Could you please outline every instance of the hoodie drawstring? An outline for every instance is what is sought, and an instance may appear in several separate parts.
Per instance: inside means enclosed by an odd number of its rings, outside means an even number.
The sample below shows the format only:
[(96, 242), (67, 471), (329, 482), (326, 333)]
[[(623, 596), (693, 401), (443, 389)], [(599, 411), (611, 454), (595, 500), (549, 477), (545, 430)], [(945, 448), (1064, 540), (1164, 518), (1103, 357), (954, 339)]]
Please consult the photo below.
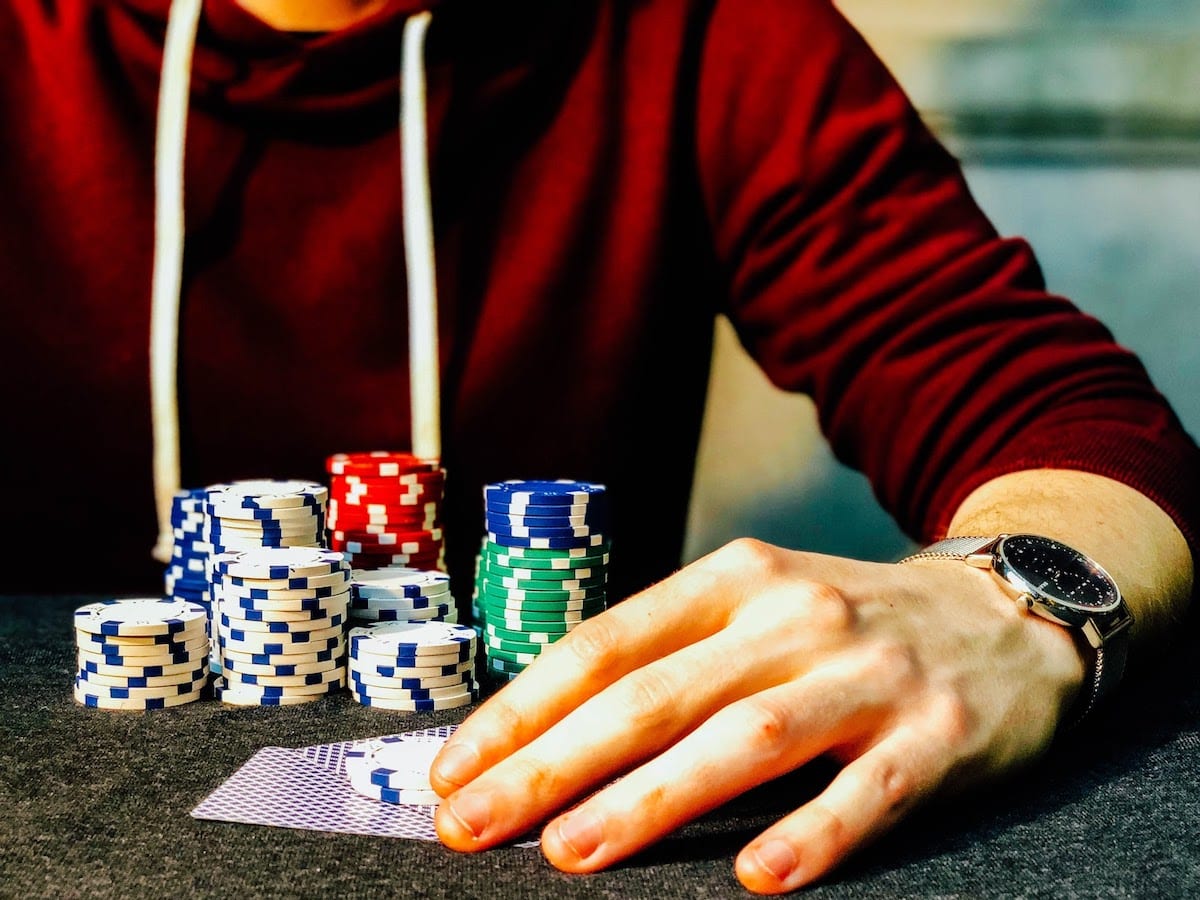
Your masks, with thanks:
[[(170, 561), (174, 543), (171, 513), (174, 498), (181, 488), (180, 436), (177, 386), (179, 317), (184, 241), (184, 155), (191, 68), (202, 0), (172, 0), (167, 21), (156, 122), (154, 171), (155, 209), (150, 332), (150, 381), (153, 451), (153, 478), (159, 535), (151, 556), (165, 564)], [(431, 13), (425, 10), (406, 19), (402, 41), (400, 133), (403, 234), (407, 266), (411, 403), (411, 450), (418, 458), (440, 460), (440, 395), (436, 279), (426, 129), (424, 49)]]

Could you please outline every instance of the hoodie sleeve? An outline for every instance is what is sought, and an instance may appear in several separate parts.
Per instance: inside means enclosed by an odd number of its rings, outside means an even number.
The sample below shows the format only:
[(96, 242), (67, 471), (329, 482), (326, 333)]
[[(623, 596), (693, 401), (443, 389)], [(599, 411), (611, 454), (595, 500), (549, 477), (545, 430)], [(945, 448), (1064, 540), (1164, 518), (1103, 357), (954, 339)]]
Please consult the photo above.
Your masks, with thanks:
[(744, 345), (778, 387), (812, 395), (824, 433), (839, 459), (867, 475), (878, 499), (913, 538), (926, 541), (942, 534), (959, 503), (978, 485), (1006, 472), (1043, 467), (1080, 469), (1121, 480), (1157, 502), (1182, 529), (1196, 557), (1198, 529), (1198, 449), (1134, 355), (1115, 343), (1108, 329), (1064, 298), (1048, 293), (1036, 258), (1024, 240), (1001, 237), (973, 200), (957, 162), (932, 136), (895, 80), (859, 35), (826, 0), (733, 0), (716, 4), (705, 44), (697, 118), (698, 165), (716, 248), (731, 284), (729, 315)]

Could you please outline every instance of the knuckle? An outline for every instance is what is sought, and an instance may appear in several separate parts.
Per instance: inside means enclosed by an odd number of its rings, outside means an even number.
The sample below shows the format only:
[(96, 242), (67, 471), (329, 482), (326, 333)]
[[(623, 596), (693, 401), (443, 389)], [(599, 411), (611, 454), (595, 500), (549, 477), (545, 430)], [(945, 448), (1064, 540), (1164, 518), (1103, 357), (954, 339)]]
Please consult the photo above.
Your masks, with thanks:
[(973, 718), (968, 704), (964, 697), (957, 691), (947, 689), (937, 692), (930, 706), (929, 716), (933, 726), (940, 739), (950, 748), (960, 748), (967, 742)]
[(870, 642), (863, 649), (866, 667), (871, 677), (878, 679), (878, 683), (890, 683), (906, 688), (917, 678), (920, 667), (913, 650), (908, 644), (896, 639), (879, 639)]
[(604, 672), (618, 663), (623, 651), (624, 641), (619, 627), (611, 617), (599, 616), (583, 622), (569, 633), (570, 640), (565, 642), (578, 660), (583, 672), (588, 675)]
[(647, 667), (633, 672), (623, 680), (617, 697), (623, 708), (626, 722), (642, 729), (652, 729), (665, 726), (670, 722), (678, 704), (678, 696), (675, 683), (661, 667)]
[(787, 744), (791, 728), (791, 715), (789, 710), (776, 699), (761, 695), (756, 695), (726, 709), (726, 715), (737, 718), (738, 732), (744, 736), (744, 743), (749, 751), (768, 759), (777, 756)]
[(915, 793), (914, 782), (907, 769), (894, 759), (881, 759), (873, 765), (867, 775), (882, 804), (883, 808), (891, 818), (900, 814), (912, 805)]
[(737, 572), (769, 572), (777, 569), (781, 563), (779, 549), (761, 540), (745, 537), (740, 537), (731, 541), (716, 551), (714, 557), (720, 564), (722, 568)]
[(810, 619), (816, 627), (832, 632), (845, 632), (851, 630), (857, 621), (853, 605), (844, 593), (833, 585), (821, 582), (812, 582), (805, 587), (805, 603)]

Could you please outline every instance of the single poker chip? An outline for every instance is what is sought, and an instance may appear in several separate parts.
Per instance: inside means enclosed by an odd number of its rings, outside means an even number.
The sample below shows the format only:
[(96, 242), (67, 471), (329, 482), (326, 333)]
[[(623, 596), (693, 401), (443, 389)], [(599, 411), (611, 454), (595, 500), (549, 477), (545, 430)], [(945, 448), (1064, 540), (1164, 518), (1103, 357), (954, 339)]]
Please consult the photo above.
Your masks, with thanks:
[(390, 477), (408, 473), (440, 471), (440, 460), (421, 458), (409, 452), (376, 450), (378, 451), (347, 452), (333, 454), (326, 458), (326, 472), (335, 475), (367, 475), (379, 477)]
[(352, 617), (382, 619), (395, 619), (401, 616), (409, 615), (418, 620), (436, 620), (456, 612), (456, 603), (441, 601), (453, 599), (448, 594), (427, 603), (421, 602), (419, 598), (414, 603), (414, 598), (405, 598), (394, 601), (357, 601), (348, 608), (348, 614)]
[(208, 635), (202, 626), (196, 634), (187, 633), (187, 639), (177, 643), (145, 645), (122, 645), (117, 643), (77, 641), (77, 649), (88, 654), (107, 657), (162, 659), (201, 650), (207, 647)]
[(344, 762), (348, 776), (357, 779), (365, 778), (371, 785), (398, 790), (413, 790), (432, 791), (428, 772), (446, 740), (439, 736), (427, 736), (415, 734), (385, 736), (354, 744), (345, 754)]
[(599, 533), (575, 537), (530, 537), (501, 534), (491, 529), (487, 532), (488, 540), (502, 547), (530, 549), (548, 549), (559, 550), (596, 548), (603, 545), (606, 541), (605, 535)]
[[(205, 620), (197, 619), (184, 630), (150, 635), (116, 635), (84, 631), (78, 628), (75, 629), (76, 641), (84, 645), (99, 644), (109, 644), (123, 648), (140, 647), (152, 648), (161, 647), (178, 648), (171, 645), (180, 645), (205, 632)], [(151, 649), (146, 652), (155, 652)]]
[(349, 566), (322, 575), (275, 578), (248, 577), (226, 574), (222, 581), (226, 584), (260, 590), (308, 590), (340, 585), (345, 585), (351, 578), (351, 570)]
[(293, 624), (303, 627), (302, 623), (331, 619), (335, 616), (342, 615), (344, 620), (349, 611), (337, 605), (298, 610), (254, 609), (232, 604), (222, 606), (218, 603), (220, 614), (232, 619), (263, 624), (282, 625), (289, 628)]
[(571, 600), (532, 600), (489, 593), (485, 591), (480, 593), (478, 600), (481, 606), (485, 604), (490, 607), (515, 614), (523, 612), (543, 613), (564, 612), (581, 612), (587, 615), (593, 615), (606, 609), (606, 599), (602, 596)]
[(552, 556), (547, 558), (529, 557), (521, 557), (503, 553), (478, 554), (480, 566), (497, 566), (531, 572), (558, 572), (565, 573), (563, 577), (571, 577), (570, 573), (578, 570), (607, 571), (609, 560), (609, 554), (581, 557), (568, 557)]
[[(250, 518), (224, 517), (216, 513), (210, 515), (199, 533), (210, 532), (228, 532), (250, 536), (275, 533), (311, 533), (320, 529), (324, 523), (325, 516), (313, 508), (303, 508), (300, 515), (293, 515), (277, 518)], [(262, 514), (263, 510), (244, 510), (249, 513)]]
[(75, 687), (86, 690), (88, 694), (115, 699), (145, 700), (167, 698), (183, 694), (191, 694), (203, 687), (207, 680), (207, 673), (203, 673), (189, 682), (150, 687), (136, 686), (121, 686), (95, 683), (77, 675), (75, 681)]
[(208, 613), (198, 604), (154, 597), (98, 601), (78, 608), (74, 614), (75, 627), (84, 632), (109, 635), (132, 636), (167, 634), (186, 631), (196, 623), (205, 621)]
[(486, 525), (488, 533), (498, 535), (502, 543), (519, 538), (540, 538), (553, 539), (582, 538), (604, 533), (604, 528), (585, 525), (559, 525), (543, 526), (509, 525), (498, 523), (489, 518)]
[(100, 674), (81, 667), (76, 673), (77, 684), (85, 683), (91, 685), (126, 688), (158, 688), (199, 682), (206, 676), (207, 668), (201, 667), (174, 674), (150, 676), (144, 675), (116, 675)]
[(345, 494), (339, 498), (339, 513), (352, 514), (360, 511), (368, 515), (388, 514), (403, 514), (417, 511), (432, 503), (440, 505), (444, 497), (444, 492), (441, 486), (429, 485), (411, 485), (399, 490), (387, 490), (377, 489), (369, 491), (360, 490)]
[(489, 610), (485, 612), (482, 625), (502, 629), (526, 633), (533, 632), (562, 635), (572, 630), (592, 616), (586, 614), (581, 618), (570, 621), (561, 618), (537, 620), (526, 617), (522, 618), (519, 614), (515, 613), (506, 614), (502, 611)]
[(500, 555), (531, 560), (535, 559), (552, 560), (585, 558), (608, 555), (611, 549), (611, 542), (605, 542), (595, 547), (554, 548), (518, 547), (501, 544), (485, 539), (482, 546), (483, 552), (487, 555)]
[(590, 482), (564, 480), (517, 480), (513, 479), (489, 484), (484, 487), (484, 502), (502, 501), (517, 506), (529, 504), (540, 505), (585, 505), (600, 497), (608, 496), (606, 485)]
[(156, 664), (152, 665), (115, 665), (93, 660), (78, 660), (79, 669), (88, 673), (104, 676), (146, 678), (152, 677), (175, 676), (193, 672), (203, 664), (204, 658), (197, 660), (186, 660), (180, 663), (163, 665)]
[(444, 589), (437, 592), (449, 591), (450, 577), (442, 571), (418, 569), (414, 567), (393, 566), (388, 568), (369, 570), (353, 570), (351, 576), (351, 589), (355, 596), (360, 598), (402, 596), (417, 596), (428, 595), (431, 589)]
[(137, 698), (123, 698), (107, 696), (89, 690), (86, 684), (82, 686), (76, 684), (73, 691), (75, 701), (86, 707), (113, 710), (152, 710), (180, 706), (200, 699), (203, 691), (199, 688), (193, 692), (165, 697)]
[(264, 687), (276, 687), (293, 688), (326, 684), (334, 681), (345, 680), (345, 671), (340, 667), (333, 668), (306, 674), (294, 674), (288, 675), (244, 673), (233, 670), (223, 673), (228, 687), (242, 685)]
[(425, 657), (419, 664), (403, 665), (384, 659), (376, 659), (368, 656), (347, 658), (347, 666), (348, 670), (356, 671), (365, 676), (382, 676), (392, 678), (416, 678), (423, 679), (457, 675), (474, 670), (474, 658), (433, 665), (428, 663)]
[(484, 634), (485, 654), (493, 654), (497, 651), (518, 655), (539, 655), (550, 645), (525, 642), (504, 641), (497, 638), (492, 638)]
[(276, 601), (303, 600), (316, 600), (333, 597), (348, 593), (349, 588), (346, 582), (319, 587), (309, 588), (283, 589), (258, 588), (245, 585), (233, 585), (221, 581), (221, 596), (228, 598), (241, 598), (251, 600)]
[(439, 607), (428, 612), (417, 610), (410, 611), (382, 609), (366, 610), (358, 610), (352, 617), (358, 625), (374, 622), (405, 622), (438, 621), (457, 624), (459, 620), (456, 607), (443, 608)]
[(380, 593), (368, 594), (364, 596), (351, 596), (350, 609), (388, 608), (393, 609), (409, 608), (407, 609), (425, 608), (435, 605), (450, 605), (455, 600), (447, 587), (440, 587), (428, 589), (431, 593), (418, 593), (391, 595)]
[(469, 705), (478, 698), (474, 693), (467, 693), (455, 698), (446, 698), (435, 700), (418, 700), (375, 698), (352, 689), (351, 694), (354, 699), (362, 705), (384, 710), (413, 712), (422, 711), (435, 711), (459, 708)]
[(284, 579), (325, 575), (351, 568), (343, 552), (318, 548), (298, 548), (266, 548), (213, 556), (211, 563), (214, 571), (222, 574), (247, 578)]
[(274, 706), (297, 705), (322, 699), (342, 689), (340, 685), (320, 693), (312, 694), (302, 694), (268, 695), (243, 685), (229, 686), (222, 677), (214, 681), (214, 696), (226, 705), (249, 707), (256, 706)]
[(302, 644), (313, 646), (319, 646), (327, 644), (331, 638), (338, 639), (345, 633), (345, 627), (339, 623), (333, 626), (307, 631), (293, 631), (282, 633), (258, 632), (232, 628), (222, 628), (218, 631), (222, 646), (241, 648), (250, 652), (283, 652), (282, 650), (276, 651), (267, 648), (279, 646), (297, 647)]
[(105, 666), (147, 669), (188, 664), (193, 667), (208, 656), (210, 651), (209, 645), (206, 641), (202, 647), (160, 656), (125, 656), (113, 654), (102, 654), (78, 649), (76, 654), (79, 667), (85, 667), (91, 663)]
[(519, 503), (515, 505), (506, 501), (489, 499), (485, 503), (485, 515), (489, 516), (493, 514), (532, 517), (593, 516), (606, 514), (605, 507), (594, 502), (571, 505), (553, 504), (549, 505), (527, 504)]
[(281, 509), (323, 505), (328, 498), (328, 490), (323, 484), (302, 480), (248, 479), (209, 486), (206, 509), (240, 508), (263, 509)]
[(435, 806), (439, 804), (442, 799), (431, 789), (401, 789), (389, 788), (375, 785), (359, 776), (352, 776), (349, 780), (356, 793), (377, 801), (395, 805)]
[[(424, 549), (435, 548), (444, 538), (443, 530), (439, 528), (401, 532), (385, 531), (381, 533), (370, 533), (361, 529), (335, 530), (330, 533), (331, 541), (345, 542), (349, 544), (360, 544), (366, 547), (388, 549), (402, 545), (410, 545)], [(410, 550), (398, 552), (415, 552)]]
[(445, 553), (440, 549), (434, 553), (406, 554), (378, 554), (358, 553), (348, 554), (356, 569), (373, 569), (397, 566), (409, 566), (423, 569), (445, 571)]
[(506, 628), (501, 625), (486, 622), (484, 626), (485, 635), (504, 640), (546, 644), (555, 643), (571, 630), (569, 627), (566, 631), (542, 631)]
[(224, 670), (246, 676), (268, 676), (281, 677), (304, 676), (329, 672), (343, 672), (345, 667), (334, 658), (317, 661), (309, 661), (275, 664), (256, 664), (229, 657), (225, 657), (224, 662)]
[(497, 658), (508, 662), (530, 664), (537, 659), (538, 653), (524, 652), (512, 652), (486, 645), (486, 654), (489, 659), (493, 658)]
[[(265, 655), (272, 657), (306, 655), (328, 651), (335, 651), (344, 645), (343, 628), (331, 629), (334, 633), (329, 636), (293, 642), (288, 639), (268, 641), (258, 641), (227, 638), (219, 635), (216, 643), (223, 655), (241, 654), (245, 656), (254, 656)], [(282, 638), (291, 636), (276, 635), (271, 637)]]
[(342, 643), (333, 648), (320, 650), (312, 649), (305, 652), (273, 653), (254, 653), (232, 648), (220, 648), (220, 658), (223, 664), (246, 672), (243, 664), (274, 667), (299, 666), (309, 663), (326, 663), (332, 665), (340, 665), (345, 655), (345, 647)]
[(543, 602), (576, 600), (602, 602), (606, 599), (606, 592), (603, 586), (581, 589), (568, 590), (564, 589), (555, 590), (541, 589), (514, 588), (493, 584), (490, 578), (485, 578), (482, 586), (483, 594), (500, 602), (517, 601), (539, 601)]
[(381, 654), (410, 652), (416, 655), (441, 655), (451, 652), (467, 652), (473, 647), (476, 637), (473, 630), (464, 626), (437, 622), (422, 623), (390, 623), (352, 628), (349, 633), (350, 649), (363, 649)]
[(349, 683), (350, 689), (372, 698), (383, 699), (441, 700), (456, 699), (465, 693), (478, 696), (479, 684), (473, 680), (456, 685), (437, 688), (427, 688), (411, 689), (389, 686), (382, 686), (376, 683), (357, 680), (352, 675)]
[(497, 574), (490, 570), (486, 574), (489, 585), (506, 590), (520, 590), (537, 593), (557, 594), (563, 592), (586, 591), (584, 592), (603, 591), (607, 583), (607, 575), (581, 579), (556, 581), (516, 578)]
[(222, 690), (233, 691), (260, 699), (299, 696), (321, 696), (340, 691), (346, 687), (344, 677), (335, 677), (326, 681), (286, 685), (276, 684), (248, 683), (244, 681), (234, 680), (236, 676), (222, 676)]
[(218, 591), (218, 604), (223, 611), (229, 611), (233, 615), (232, 609), (285, 612), (312, 611), (322, 611), (327, 615), (332, 615), (340, 612), (344, 613), (349, 603), (350, 595), (349, 590), (333, 596), (290, 600), (268, 600), (243, 597), (227, 597)]
[(462, 672), (439, 676), (411, 677), (392, 677), (360, 671), (352, 660), (348, 668), (349, 681), (354, 684), (397, 690), (427, 690), (448, 687), (470, 686), (474, 679), (474, 667), (467, 668)]
[(551, 582), (548, 587), (553, 588), (555, 582), (595, 579), (605, 577), (608, 571), (607, 566), (549, 567), (527, 567), (507, 565), (486, 556), (482, 562), (482, 569), (486, 574), (521, 580)]
[(234, 617), (223, 612), (218, 615), (218, 624), (221, 629), (230, 629), (250, 631), (266, 634), (287, 634), (313, 626), (329, 628), (345, 624), (348, 614), (336, 613), (330, 616), (317, 619), (310, 619), (299, 622), (275, 620), (250, 620)]
[(432, 655), (428, 654), (420, 655), (407, 653), (379, 654), (355, 648), (350, 650), (348, 658), (352, 663), (373, 666), (377, 669), (387, 667), (436, 669), (443, 673), (446, 667), (472, 661), (475, 655), (474, 647), (465, 648), (461, 651)]
[(486, 661), (486, 668), (488, 672), (509, 675), (516, 675), (521, 673), (528, 667), (528, 663), (513, 662), (495, 657), (488, 657)]

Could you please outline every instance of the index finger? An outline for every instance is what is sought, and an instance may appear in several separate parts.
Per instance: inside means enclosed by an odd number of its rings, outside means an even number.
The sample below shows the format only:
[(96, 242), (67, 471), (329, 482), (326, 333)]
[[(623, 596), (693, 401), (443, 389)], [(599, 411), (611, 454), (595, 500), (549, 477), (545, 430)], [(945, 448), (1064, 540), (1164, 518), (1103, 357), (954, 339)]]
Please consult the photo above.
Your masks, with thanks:
[[(746, 595), (744, 568), (728, 558), (736, 553), (717, 551), (581, 624), (558, 641), (547, 646), (534, 663), (468, 717), (453, 734), (433, 762), (429, 781), (442, 797), (449, 795), (547, 730), (586, 700), (632, 671), (710, 635), (723, 628), (740, 598)], [(728, 597), (731, 603), (698, 603), (695, 599), (707, 596)]]

